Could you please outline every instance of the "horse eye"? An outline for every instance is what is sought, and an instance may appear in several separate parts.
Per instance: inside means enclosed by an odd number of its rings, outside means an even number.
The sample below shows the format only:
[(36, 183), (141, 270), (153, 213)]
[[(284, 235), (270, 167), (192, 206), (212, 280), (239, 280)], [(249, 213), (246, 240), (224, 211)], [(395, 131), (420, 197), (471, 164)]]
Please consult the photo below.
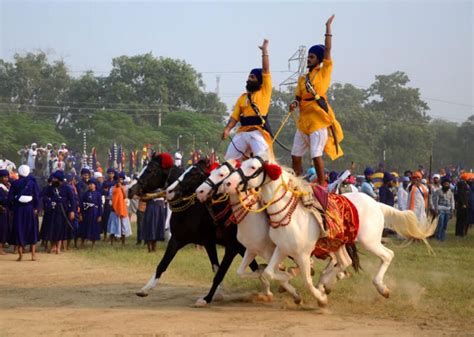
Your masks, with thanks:
[(220, 173), (219, 175), (220, 177), (224, 177), (224, 174)]
[(256, 167), (255, 166), (251, 166), (252, 171), (253, 170), (256, 170)]

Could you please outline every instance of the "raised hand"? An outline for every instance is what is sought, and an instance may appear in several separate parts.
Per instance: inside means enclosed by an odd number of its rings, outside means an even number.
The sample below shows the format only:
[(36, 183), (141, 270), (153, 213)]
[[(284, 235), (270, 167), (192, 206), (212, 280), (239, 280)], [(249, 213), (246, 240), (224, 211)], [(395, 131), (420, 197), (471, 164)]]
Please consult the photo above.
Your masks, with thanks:
[(262, 46), (259, 46), (259, 49), (263, 50), (261, 51), (265, 51), (267, 50), (269, 41), (266, 39), (264, 39)]
[(332, 23), (335, 17), (334, 13), (327, 21), (326, 24), (326, 26), (331, 26)]

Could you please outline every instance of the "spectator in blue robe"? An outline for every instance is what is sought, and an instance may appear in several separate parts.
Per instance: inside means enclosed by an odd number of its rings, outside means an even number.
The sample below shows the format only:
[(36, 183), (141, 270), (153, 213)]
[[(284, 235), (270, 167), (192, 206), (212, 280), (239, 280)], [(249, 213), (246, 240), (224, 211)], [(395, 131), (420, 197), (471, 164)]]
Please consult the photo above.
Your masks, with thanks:
[(81, 240), (81, 248), (84, 248), (85, 240), (91, 240), (93, 249), (95, 241), (100, 240), (102, 208), (102, 196), (100, 192), (96, 190), (97, 188), (97, 181), (91, 178), (88, 182), (89, 190), (83, 194), (81, 201), (81, 218), (79, 236)]
[(72, 189), (65, 181), (64, 172), (59, 170), (53, 173), (52, 185), (47, 189), (46, 194), (47, 197), (51, 198), (52, 205), (51, 216), (51, 221), (50, 228), (46, 236), (47, 240), (52, 242), (51, 252), (59, 254), (61, 249), (61, 242), (67, 239), (67, 228), (72, 226), (72, 222), (74, 221), (77, 204), (74, 197)]
[(30, 168), (26, 165), (21, 165), (18, 170), (20, 178), (12, 183), (8, 196), (9, 204), (13, 212), (13, 234), (14, 244), (18, 246), (18, 252), (19, 256), (17, 260), (21, 261), (23, 257), (23, 253), (25, 245), (30, 245), (31, 258), (34, 262), (36, 259), (36, 245), (39, 236), (38, 219), (38, 210), (40, 201), (39, 196), (39, 188), (37, 183), (33, 176), (30, 176)]

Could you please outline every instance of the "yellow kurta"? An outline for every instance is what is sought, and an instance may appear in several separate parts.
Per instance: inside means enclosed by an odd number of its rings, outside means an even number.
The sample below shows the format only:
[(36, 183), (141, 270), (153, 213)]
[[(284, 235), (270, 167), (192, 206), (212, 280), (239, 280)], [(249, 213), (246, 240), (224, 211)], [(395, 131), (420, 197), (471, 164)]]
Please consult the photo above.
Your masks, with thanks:
[[(325, 99), (328, 104), (328, 113), (325, 112), (314, 99), (313, 95), (307, 91), (305, 84), (305, 79), (306, 75), (299, 78), (295, 93), (296, 97), (301, 98), (300, 103), (300, 113), (297, 125), (298, 129), (303, 133), (308, 135), (322, 128), (329, 128), (332, 124), (339, 143), (342, 141), (344, 136), (339, 122), (336, 120), (334, 112), (328, 102), (327, 97), (327, 92), (330, 86), (333, 64), (332, 60), (323, 59), (323, 66), (314, 68), (309, 74), (310, 80), (317, 94)], [(328, 140), (324, 150), (333, 161), (344, 154), (340, 145), (336, 154), (336, 147), (332, 132), (328, 129)]]
[[(257, 105), (262, 116), (267, 116), (269, 110), (272, 91), (272, 82), (270, 73), (262, 73), (262, 85), (259, 90), (251, 94), (252, 101)], [(240, 115), (247, 117), (252, 116), (257, 116), (250, 103), (247, 96), (247, 93), (243, 93), (237, 100), (231, 117), (235, 120), (240, 121)], [(254, 130), (259, 130), (262, 134), (270, 147), (272, 143), (271, 136), (259, 126), (240, 126), (237, 132), (244, 132)]]

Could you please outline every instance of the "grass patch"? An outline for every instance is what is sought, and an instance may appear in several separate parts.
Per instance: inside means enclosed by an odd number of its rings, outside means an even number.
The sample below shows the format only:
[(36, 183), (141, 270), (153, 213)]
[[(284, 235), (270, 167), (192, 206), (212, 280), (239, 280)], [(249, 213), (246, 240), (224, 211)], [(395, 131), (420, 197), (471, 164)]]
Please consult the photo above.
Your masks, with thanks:
[[(384, 299), (377, 292), (371, 281), (379, 265), (378, 259), (365, 251), (360, 251), (361, 264), (364, 270), (347, 280), (343, 280), (336, 285), (329, 297), (329, 308), (338, 314), (361, 315), (367, 317), (408, 321), (419, 325), (438, 326), (459, 330), (472, 328), (471, 320), (474, 315), (474, 292), (471, 269), (474, 264), (474, 237), (471, 232), (466, 238), (454, 237), (454, 223), (450, 223), (445, 242), (430, 241), (437, 256), (430, 256), (422, 243), (415, 243), (405, 248), (400, 248), (397, 239), (386, 245), (395, 252), (395, 256), (385, 276), (385, 281), (391, 290), (390, 299)], [(164, 252), (166, 245), (162, 243), (158, 245), (158, 253), (148, 253), (145, 246), (135, 246), (135, 237), (128, 238), (125, 247), (118, 245), (112, 247), (107, 243), (99, 242), (94, 250), (88, 249), (75, 251), (76, 254), (105, 265), (124, 267), (132, 272), (149, 275), (154, 271)], [(199, 250), (192, 245), (188, 245), (178, 253), (161, 280), (167, 283), (192, 285), (210, 287), (213, 275), (205, 249)], [(235, 292), (256, 292), (259, 288), (259, 280), (241, 280), (235, 272), (242, 258), (238, 257), (234, 262), (224, 281), (225, 290)], [(317, 303), (302, 285), (301, 281), (298, 277), (291, 281), (302, 294), (305, 302)], [(327, 263), (319, 260), (315, 263), (316, 274), (313, 279), (316, 284), (320, 272)], [(224, 255), (221, 246), (218, 252), (220, 259)], [(273, 284), (275, 294), (277, 285)]]

